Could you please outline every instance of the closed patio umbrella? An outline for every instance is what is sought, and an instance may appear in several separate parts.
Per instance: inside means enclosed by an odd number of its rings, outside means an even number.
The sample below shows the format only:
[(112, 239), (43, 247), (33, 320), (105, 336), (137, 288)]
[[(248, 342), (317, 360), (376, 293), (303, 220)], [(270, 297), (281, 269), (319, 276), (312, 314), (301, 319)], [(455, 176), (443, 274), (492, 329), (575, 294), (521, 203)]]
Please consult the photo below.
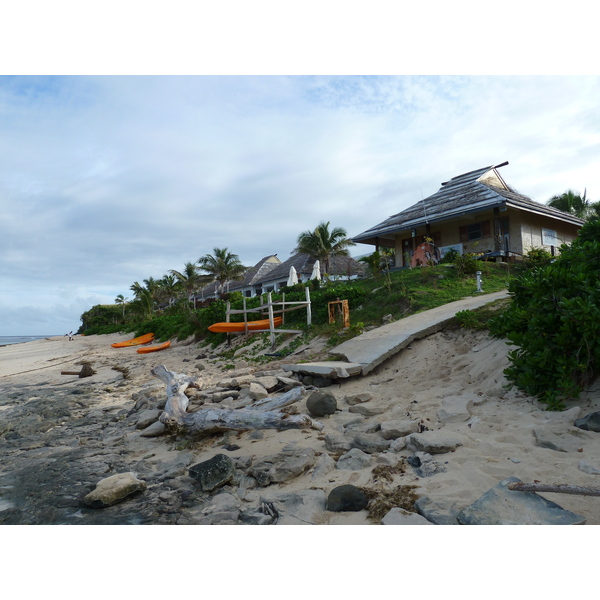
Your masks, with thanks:
[(312, 273), (310, 279), (315, 279), (320, 280), (321, 278), (320, 268), (320, 264), (319, 260), (316, 260), (313, 267)]
[(297, 273), (294, 266), (291, 266), (290, 269), (289, 276), (287, 282), (287, 286), (292, 286), (298, 283), (298, 278)]

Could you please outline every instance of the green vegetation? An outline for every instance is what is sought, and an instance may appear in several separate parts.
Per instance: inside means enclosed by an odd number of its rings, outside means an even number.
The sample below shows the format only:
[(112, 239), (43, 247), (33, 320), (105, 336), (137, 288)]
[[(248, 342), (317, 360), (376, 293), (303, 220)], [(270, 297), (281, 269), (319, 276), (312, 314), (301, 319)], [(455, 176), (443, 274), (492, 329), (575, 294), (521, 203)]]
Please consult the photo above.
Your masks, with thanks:
[(346, 230), (340, 227), (335, 227), (330, 231), (330, 222), (322, 222), (312, 231), (306, 231), (301, 233), (297, 240), (297, 246), (293, 252), (309, 255), (320, 262), (323, 274), (329, 273), (329, 261), (331, 257), (338, 256), (348, 256), (349, 252), (347, 248), (356, 244), (348, 239)]
[(562, 410), (567, 400), (576, 399), (589, 381), (597, 374), (600, 361), (600, 219), (587, 222), (571, 246), (561, 245), (560, 255), (554, 262), (529, 269), (510, 283), (509, 290), (513, 295), (513, 301), (504, 313), (491, 320), (490, 329), (495, 336), (507, 338), (517, 348), (509, 353), (511, 366), (504, 372), (508, 379), (529, 394), (536, 396), (552, 410)]
[[(307, 341), (309, 336), (320, 335), (327, 336), (334, 345), (361, 333), (367, 327), (381, 325), (386, 320), (395, 320), (416, 312), (429, 309), (476, 293), (476, 281), (474, 275), (460, 275), (453, 265), (441, 265), (387, 272), (384, 280), (380, 276), (348, 281), (316, 281), (285, 288), (273, 295), (273, 302), (281, 302), (284, 294), (286, 302), (305, 300), (305, 286), (311, 289), (312, 326), (309, 330), (306, 324), (306, 310), (302, 308), (285, 314), (285, 327), (305, 331), (305, 336), (296, 336), (294, 343), (298, 345)], [(225, 334), (214, 334), (207, 331), (208, 325), (226, 320), (226, 299), (231, 302), (232, 308), (240, 309), (244, 306), (241, 293), (232, 293), (219, 300), (206, 301), (195, 310), (186, 297), (160, 310), (135, 310), (130, 310), (131, 302), (125, 311), (122, 303), (111, 306), (95, 306), (81, 316), (86, 335), (120, 331), (133, 333), (137, 336), (150, 332), (154, 332), (158, 341), (175, 338), (181, 340), (194, 336), (197, 341), (203, 340), (217, 344), (227, 339)], [(483, 275), (483, 288), (487, 293), (507, 288), (512, 268), (500, 263), (478, 263)], [(340, 322), (329, 324), (328, 301), (349, 300), (351, 326), (345, 330)], [(256, 308), (260, 305), (260, 297), (246, 298), (247, 309)], [(257, 351), (261, 356), (268, 352), (269, 336), (263, 335), (264, 342)], [(249, 320), (266, 318), (266, 314), (258, 312), (249, 314)], [(243, 321), (242, 315), (231, 315), (231, 321)], [(254, 343), (260, 336), (252, 335), (247, 343)], [(150, 292), (145, 284), (141, 297)], [(281, 342), (286, 334), (279, 334)]]

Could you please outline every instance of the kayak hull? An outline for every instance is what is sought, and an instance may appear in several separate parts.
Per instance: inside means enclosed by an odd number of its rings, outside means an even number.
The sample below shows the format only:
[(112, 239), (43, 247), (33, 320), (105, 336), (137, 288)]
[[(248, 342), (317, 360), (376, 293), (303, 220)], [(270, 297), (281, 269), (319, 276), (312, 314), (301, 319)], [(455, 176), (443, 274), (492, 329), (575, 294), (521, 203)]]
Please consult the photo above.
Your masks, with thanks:
[(137, 349), (137, 353), (141, 354), (145, 354), (159, 351), (167, 348), (170, 347), (171, 343), (172, 342), (168, 341), (161, 344)]
[(154, 333), (150, 333), (133, 339), (115, 343), (111, 344), (112, 347), (117, 348), (121, 348), (139, 345), (146, 344), (152, 342), (154, 338)]
[[(233, 323), (222, 322), (220, 323), (216, 323), (208, 327), (210, 331), (218, 333), (243, 332), (246, 330), (243, 322)], [(248, 331), (265, 330), (270, 329), (269, 319), (265, 319), (263, 320), (253, 321), (247, 322)], [(282, 324), (282, 317), (275, 317), (273, 320), (275, 328), (276, 327)]]

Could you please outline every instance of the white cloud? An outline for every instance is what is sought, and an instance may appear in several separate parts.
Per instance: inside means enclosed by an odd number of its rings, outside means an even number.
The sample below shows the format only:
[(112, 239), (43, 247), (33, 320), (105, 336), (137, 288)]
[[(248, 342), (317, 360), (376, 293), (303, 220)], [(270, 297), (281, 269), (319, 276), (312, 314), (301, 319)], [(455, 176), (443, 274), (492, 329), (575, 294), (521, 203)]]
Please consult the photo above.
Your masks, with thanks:
[[(111, 302), (118, 293), (128, 296), (131, 283), (160, 276), (224, 245), (250, 265), (271, 252), (287, 258), (299, 233), (325, 219), (356, 234), (439, 189), (441, 182), (465, 171), (510, 160), (502, 175), (516, 188), (542, 202), (570, 187), (586, 191), (592, 200), (600, 200), (600, 176), (595, 168), (600, 150), (599, 77), (451, 77), (122, 77), (0, 78), (0, 200), (2, 232), (0, 239), (0, 301), (14, 326), (4, 334), (35, 334), (12, 298), (29, 298), (26, 313), (44, 315), (46, 329), (52, 329), (53, 315), (64, 314), (77, 323), (90, 290), (100, 290), (94, 297)], [(56, 290), (61, 286), (78, 288), (77, 302), (68, 303)], [(1, 319), (0, 336), (7, 330), (7, 319)]]

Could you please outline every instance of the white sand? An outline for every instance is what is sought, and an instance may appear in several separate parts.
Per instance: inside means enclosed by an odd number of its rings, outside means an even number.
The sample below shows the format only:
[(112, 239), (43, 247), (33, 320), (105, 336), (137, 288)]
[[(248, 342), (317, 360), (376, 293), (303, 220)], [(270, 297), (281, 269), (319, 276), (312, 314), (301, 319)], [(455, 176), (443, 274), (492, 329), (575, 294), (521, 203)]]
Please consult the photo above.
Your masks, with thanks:
[[(364, 420), (372, 423), (395, 419), (419, 419), (431, 430), (439, 429), (462, 436), (464, 443), (455, 452), (433, 456), (446, 465), (447, 471), (427, 478), (417, 478), (410, 468), (403, 476), (397, 475), (391, 485), (412, 484), (419, 486), (418, 492), (444, 504), (464, 508), (506, 477), (515, 476), (526, 482), (600, 487), (600, 476), (587, 474), (578, 468), (582, 458), (597, 465), (600, 458), (600, 433), (586, 432), (572, 427), (573, 417), (544, 411), (543, 405), (519, 392), (506, 390), (503, 370), (507, 364), (507, 346), (502, 340), (493, 340), (483, 333), (455, 331), (439, 333), (419, 341), (386, 362), (368, 376), (351, 380), (328, 388), (336, 395), (341, 412), (321, 420), (325, 426), (323, 431), (265, 431), (263, 440), (251, 441), (246, 432), (235, 434), (235, 442), (242, 448), (228, 455), (258, 457), (274, 453), (290, 442), (312, 447), (316, 452), (325, 452), (323, 436), (328, 433), (340, 433), (344, 424), (358, 416), (349, 412), (345, 396), (367, 391), (375, 396), (367, 405), (386, 408), (386, 413)], [(106, 397), (106, 404), (131, 402), (131, 394), (143, 386), (160, 384), (148, 374), (152, 366), (163, 363), (171, 370), (195, 374), (196, 357), (201, 350), (194, 344), (175, 344), (168, 350), (154, 354), (138, 355), (135, 348), (113, 349), (109, 344), (129, 337), (117, 334), (106, 336), (77, 337), (71, 342), (61, 337), (0, 348), (0, 382), (25, 381), (30, 383), (83, 385), (91, 381), (104, 385), (117, 384)], [(318, 488), (328, 491), (340, 484), (373, 485), (372, 468), (354, 472), (335, 469), (316, 480), (308, 473), (279, 486), (270, 485), (268, 491), (291, 491)], [(533, 428), (552, 422), (562, 422), (563, 431), (576, 434), (581, 441), (581, 452), (561, 452), (536, 446)], [(600, 497), (544, 493), (544, 497), (586, 518), (588, 524), (600, 524)], [(474, 393), (482, 401), (472, 407), (470, 421), (442, 424), (437, 417), (444, 398)], [(597, 387), (586, 392), (577, 404), (581, 416), (600, 409), (600, 395)], [(367, 524), (366, 512), (330, 514), (322, 522), (334, 524)], [(131, 432), (131, 450), (143, 455), (151, 445), (153, 452), (160, 451), (161, 441), (139, 437), (139, 432)], [(61, 370), (79, 370), (81, 360), (91, 361), (98, 374), (84, 380), (60, 374)], [(224, 374), (211, 364), (201, 375), (205, 386), (218, 381)], [(116, 365), (131, 369), (130, 383), (121, 387), (122, 375), (111, 368)], [(206, 460), (218, 452), (218, 448), (209, 446), (197, 453), (197, 461)], [(410, 456), (412, 452), (405, 450), (391, 454), (394, 459)], [(302, 400), (297, 408), (305, 412), (305, 404)]]

